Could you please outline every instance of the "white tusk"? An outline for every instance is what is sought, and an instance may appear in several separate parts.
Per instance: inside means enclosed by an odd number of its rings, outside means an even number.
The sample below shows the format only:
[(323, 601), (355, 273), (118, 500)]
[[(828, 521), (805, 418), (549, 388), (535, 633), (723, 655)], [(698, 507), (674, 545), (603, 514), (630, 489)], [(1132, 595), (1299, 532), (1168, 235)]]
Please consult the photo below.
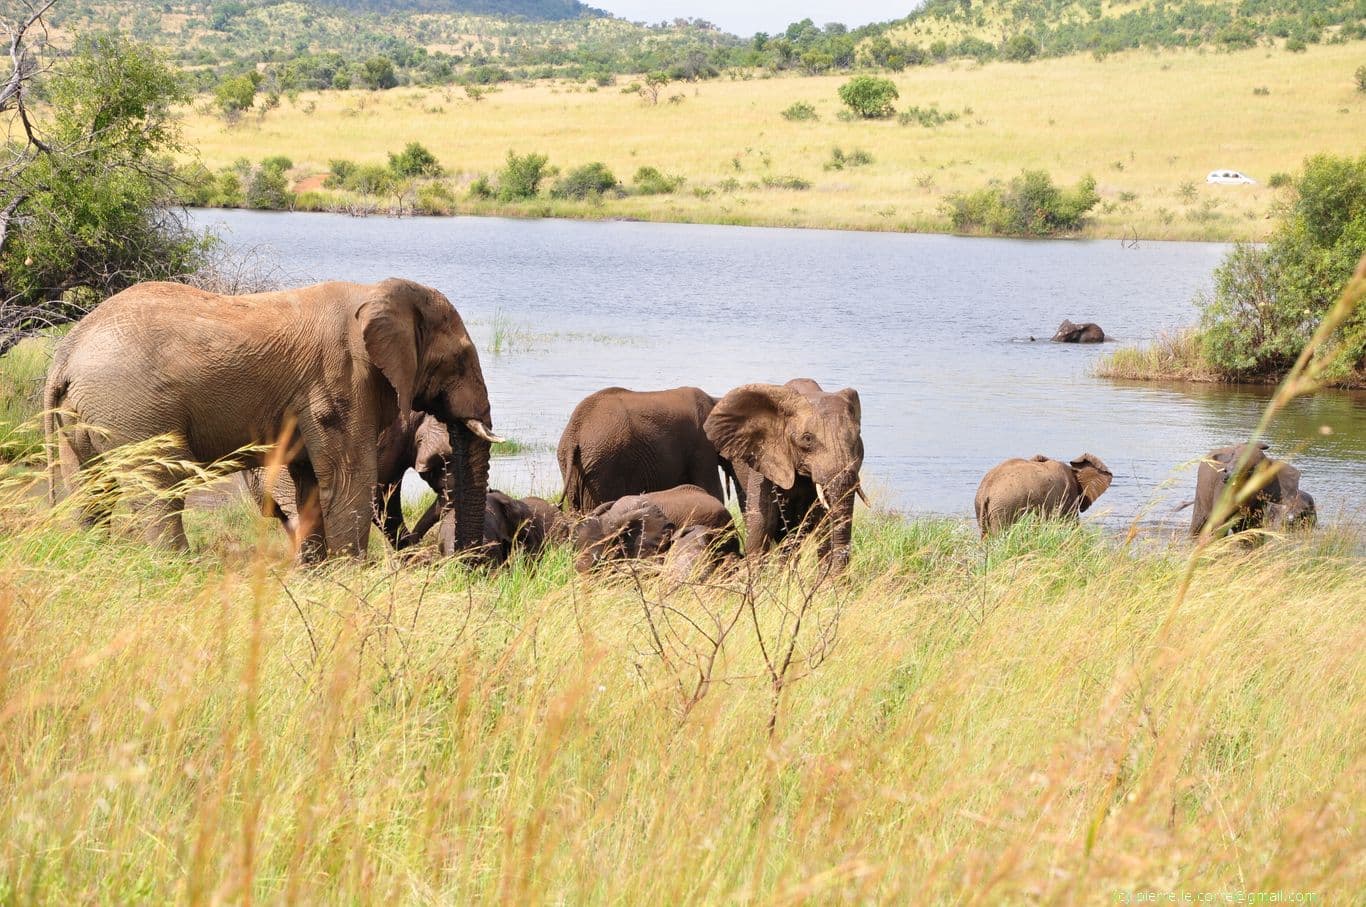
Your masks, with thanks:
[(860, 485), (856, 485), (855, 490), (858, 497), (863, 501), (865, 505), (871, 508), (872, 505), (868, 497)]
[(502, 443), (505, 439), (493, 434), (480, 420), (471, 418), (464, 421), (465, 427), (472, 433), (483, 440), (491, 444)]
[(829, 503), (825, 494), (824, 487), (820, 484), (816, 482), (815, 486), (819, 502), (827, 511), (831, 510)]

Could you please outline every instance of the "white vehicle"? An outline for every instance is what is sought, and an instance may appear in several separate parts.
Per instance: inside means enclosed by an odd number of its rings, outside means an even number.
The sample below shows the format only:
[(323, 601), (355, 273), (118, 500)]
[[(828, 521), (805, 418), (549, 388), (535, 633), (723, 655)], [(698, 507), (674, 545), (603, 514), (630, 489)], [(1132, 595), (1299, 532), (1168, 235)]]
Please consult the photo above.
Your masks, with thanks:
[(1210, 184), (1222, 184), (1255, 185), (1257, 181), (1238, 171), (1228, 170), (1218, 170), (1210, 172), (1205, 181)]

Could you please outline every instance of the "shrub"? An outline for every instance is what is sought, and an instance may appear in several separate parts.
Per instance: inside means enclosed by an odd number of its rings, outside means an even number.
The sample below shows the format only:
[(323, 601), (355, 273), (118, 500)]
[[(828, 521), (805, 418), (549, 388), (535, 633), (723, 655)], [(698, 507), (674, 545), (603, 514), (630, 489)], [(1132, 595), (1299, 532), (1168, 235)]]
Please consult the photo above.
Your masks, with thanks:
[(1298, 37), (1291, 37), (1285, 43), (1285, 50), (1298, 53), (1307, 51), (1307, 46), (1305, 41)]
[(481, 175), (469, 185), (469, 192), (472, 198), (486, 200), (493, 199), (497, 194), (495, 186), (487, 175)]
[(780, 113), (788, 121), (813, 121), (819, 118), (815, 107), (810, 103), (803, 101), (799, 101), (794, 103)]
[(260, 166), (264, 169), (267, 169), (283, 173), (293, 168), (293, 163), (291, 159), (282, 155), (277, 155), (263, 159)]
[(1003, 59), (1018, 62), (1027, 62), (1039, 54), (1040, 48), (1038, 41), (1028, 34), (1016, 34), (1002, 45), (1001, 52)]
[(329, 172), (324, 181), (324, 186), (328, 188), (344, 188), (357, 169), (357, 163), (343, 159), (337, 159), (329, 162)]
[(393, 61), (382, 55), (371, 58), (364, 63), (359, 74), (361, 82), (365, 87), (374, 90), (386, 90), (398, 86), (398, 80)]
[(1354, 79), (1357, 90), (1361, 92), (1366, 92), (1366, 65), (1361, 65), (1355, 72)]
[(361, 194), (376, 195), (387, 193), (394, 186), (395, 180), (394, 176), (388, 168), (377, 164), (358, 165), (344, 183), (344, 188)]
[(222, 80), (214, 89), (215, 102), (223, 114), (230, 115), (253, 107), (256, 91), (262, 76), (255, 72), (248, 74)]
[(912, 106), (898, 115), (898, 124), (905, 126), (913, 124), (928, 128), (939, 126), (945, 123), (957, 120), (960, 115), (955, 111), (941, 111), (935, 107), (922, 108), (918, 106)]
[(667, 175), (652, 166), (642, 166), (636, 172), (633, 178), (633, 182), (636, 192), (641, 195), (649, 195), (670, 194), (678, 190), (685, 183), (685, 177), (678, 175)]
[(995, 234), (1043, 236), (1078, 230), (1084, 224), (1086, 215), (1099, 201), (1094, 177), (1084, 177), (1071, 192), (1059, 189), (1046, 171), (1025, 171), (1007, 186), (994, 185), (971, 193), (956, 193), (947, 199), (946, 204), (954, 229), (963, 232), (986, 232)]
[(891, 80), (874, 76), (864, 75), (855, 77), (839, 88), (839, 96), (842, 102), (858, 116), (867, 119), (891, 117), (895, 110), (892, 102), (900, 97), (895, 85)]
[(449, 215), (455, 213), (456, 207), (456, 199), (448, 186), (444, 182), (436, 181), (424, 185), (418, 190), (414, 205), (414, 209), (417, 213), (425, 215)]
[[(1216, 271), (1214, 292), (1200, 300), (1206, 356), (1210, 363), (1233, 377), (1251, 377), (1282, 372), (1292, 365), (1325, 313), (1338, 297), (1366, 247), (1366, 154), (1356, 159), (1322, 155), (1308, 159), (1284, 218), (1265, 247), (1237, 246)], [(1338, 356), (1329, 372), (1330, 377), (1366, 367), (1366, 311), (1359, 309), (1342, 329)]]
[(1293, 185), (1293, 179), (1290, 174), (1283, 172), (1277, 172), (1270, 175), (1267, 185), (1273, 188), (1283, 188)]
[(582, 200), (590, 198), (600, 198), (605, 193), (618, 187), (618, 181), (604, 163), (593, 162), (573, 169), (555, 183), (550, 192), (551, 196), (557, 198)]
[(281, 210), (289, 208), (292, 197), (284, 168), (263, 165), (255, 169), (248, 184), (245, 197), (246, 206), (253, 209), (264, 210)]
[(824, 170), (843, 170), (847, 168), (853, 168), (867, 165), (872, 163), (874, 159), (869, 152), (857, 148), (847, 154), (839, 147), (835, 147), (832, 151), (830, 160), (824, 166)]
[(497, 197), (503, 201), (512, 201), (533, 198), (538, 194), (540, 185), (548, 174), (548, 155), (532, 153), (519, 156), (509, 149), (506, 166), (499, 173)]
[(418, 142), (411, 142), (401, 152), (388, 154), (389, 169), (395, 174), (401, 177), (437, 177), (443, 175), (444, 169), (431, 152)]
[(797, 191), (811, 189), (812, 183), (799, 177), (790, 176), (765, 176), (762, 181), (764, 187)]

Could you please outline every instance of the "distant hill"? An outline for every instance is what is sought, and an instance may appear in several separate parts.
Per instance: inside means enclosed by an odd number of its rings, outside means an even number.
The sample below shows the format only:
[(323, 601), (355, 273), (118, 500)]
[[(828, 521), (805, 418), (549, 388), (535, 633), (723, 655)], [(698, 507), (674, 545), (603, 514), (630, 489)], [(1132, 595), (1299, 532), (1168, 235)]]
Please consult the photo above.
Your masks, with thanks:
[(497, 18), (521, 17), (532, 20), (557, 21), (587, 17), (608, 16), (605, 11), (588, 6), (576, 0), (314, 0), (319, 6), (336, 7), (358, 12), (375, 13), (411, 12), (472, 14)]

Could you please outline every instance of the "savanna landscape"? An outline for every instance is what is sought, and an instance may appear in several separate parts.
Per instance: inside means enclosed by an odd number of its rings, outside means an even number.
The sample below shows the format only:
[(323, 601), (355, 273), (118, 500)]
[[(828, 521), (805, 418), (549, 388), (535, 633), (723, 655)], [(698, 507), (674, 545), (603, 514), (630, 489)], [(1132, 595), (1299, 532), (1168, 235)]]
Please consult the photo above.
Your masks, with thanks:
[[(568, 0), (19, 1), (3, 10), (0, 197), (0, 903), (1357, 903), (1366, 889), (1366, 400), (1366, 10), (1352, 2), (942, 2), (844, 24), (795, 19), (747, 38), (698, 16), (643, 24)], [(1227, 168), (1253, 183), (1206, 182)]]

